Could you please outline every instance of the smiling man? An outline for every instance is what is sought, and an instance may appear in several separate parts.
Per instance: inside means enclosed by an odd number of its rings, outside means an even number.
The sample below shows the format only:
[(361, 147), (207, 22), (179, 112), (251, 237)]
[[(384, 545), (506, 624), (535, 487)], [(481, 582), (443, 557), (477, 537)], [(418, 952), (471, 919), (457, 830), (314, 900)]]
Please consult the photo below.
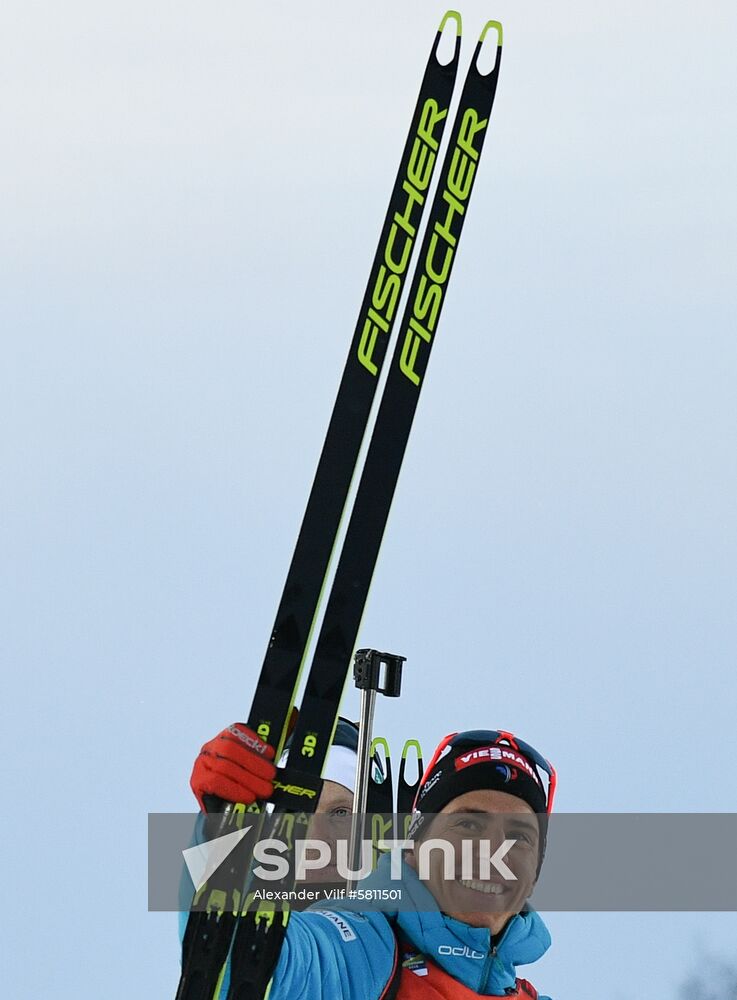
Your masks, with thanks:
[[(416, 844), (406, 860), (417, 870), (419, 857), (431, 858), (420, 870), (442, 912), (475, 927), (488, 928), (492, 935), (499, 935), (511, 919), (522, 911), (540, 873), (547, 836), (547, 821), (555, 790), (555, 769), (533, 748), (505, 731), (478, 731), (453, 734), (441, 743), (423, 777), (409, 834)], [(445, 845), (445, 849), (424, 850), (434, 843)]]
[[(399, 878), (394, 877), (397, 857), (383, 856), (376, 872), (358, 886), (364, 895), (347, 908), (313, 909), (292, 914), (271, 985), (269, 1000), (465, 1000), (488, 996), (545, 1000), (516, 970), (539, 959), (550, 946), (550, 936), (540, 916), (526, 904), (542, 866), (556, 780), (554, 768), (533, 747), (505, 731), (477, 730), (449, 735), (438, 747), (421, 781), (409, 834), (413, 844), (401, 862)], [(257, 753), (258, 738), (248, 730), (248, 741), (241, 744), (229, 774), (241, 802), (268, 797), (276, 774), (268, 747)], [(365, 899), (401, 900), (368, 909)], [(219, 997), (224, 1000), (228, 987), (228, 968)]]
[[(500, 933), (507, 921), (522, 909), (533, 888), (536, 877), (540, 838), (537, 817), (525, 802), (505, 792), (484, 789), (466, 793), (452, 800), (433, 821), (432, 828), (407, 857), (408, 863), (417, 870), (419, 857), (420, 876), (427, 883), (442, 912), (473, 926), (488, 927), (492, 934)], [(469, 848), (464, 858), (464, 845)]]

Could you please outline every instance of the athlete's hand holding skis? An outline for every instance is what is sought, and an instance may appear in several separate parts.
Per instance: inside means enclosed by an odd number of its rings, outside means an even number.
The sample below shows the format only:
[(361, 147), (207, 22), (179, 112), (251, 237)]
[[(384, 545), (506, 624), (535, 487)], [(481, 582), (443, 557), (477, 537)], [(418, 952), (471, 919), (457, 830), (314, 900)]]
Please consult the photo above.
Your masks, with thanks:
[(206, 796), (215, 796), (222, 800), (250, 805), (259, 800), (266, 801), (273, 796), (276, 771), (274, 763), (275, 749), (263, 741), (245, 723), (234, 723), (223, 730), (213, 739), (204, 744), (195, 761), (190, 781), (191, 787), (202, 811), (207, 811)]
[[(272, 801), (279, 772), (275, 764), (275, 749), (263, 741), (246, 723), (238, 722), (229, 726), (203, 745), (195, 760), (190, 781), (192, 790), (202, 811), (207, 812), (212, 805), (212, 798), (249, 805)], [(315, 811), (319, 813), (341, 814), (352, 810), (357, 761), (358, 725), (340, 716), (336, 726), (323, 774), (323, 786)], [(278, 763), (283, 767), (288, 761), (290, 740)], [(298, 712), (294, 709), (288, 732), (292, 732)], [(374, 757), (374, 767), (380, 775), (382, 770), (378, 758)]]

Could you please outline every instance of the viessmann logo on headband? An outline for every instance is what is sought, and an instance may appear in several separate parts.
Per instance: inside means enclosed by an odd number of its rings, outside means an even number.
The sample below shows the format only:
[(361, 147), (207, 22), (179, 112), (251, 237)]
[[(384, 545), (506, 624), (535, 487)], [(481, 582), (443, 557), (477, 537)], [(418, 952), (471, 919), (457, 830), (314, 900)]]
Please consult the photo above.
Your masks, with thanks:
[(496, 745), (475, 749), (460, 755), (455, 760), (455, 769), (458, 771), (475, 764), (494, 762), (502, 762), (516, 766), (523, 770), (539, 784), (541, 779), (527, 760), (517, 752), (510, 748)]

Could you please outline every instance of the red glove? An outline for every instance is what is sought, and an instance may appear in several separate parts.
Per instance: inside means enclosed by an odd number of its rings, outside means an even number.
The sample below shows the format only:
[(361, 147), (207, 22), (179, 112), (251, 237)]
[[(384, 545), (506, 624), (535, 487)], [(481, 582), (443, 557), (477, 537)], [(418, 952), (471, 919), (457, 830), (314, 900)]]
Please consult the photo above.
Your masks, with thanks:
[(250, 804), (257, 800), (267, 800), (273, 795), (276, 769), (273, 763), (275, 752), (273, 747), (265, 743), (243, 723), (235, 723), (225, 729), (216, 737), (204, 745), (195, 761), (190, 783), (201, 809), (205, 811), (203, 799), (204, 795), (214, 795), (229, 802)]

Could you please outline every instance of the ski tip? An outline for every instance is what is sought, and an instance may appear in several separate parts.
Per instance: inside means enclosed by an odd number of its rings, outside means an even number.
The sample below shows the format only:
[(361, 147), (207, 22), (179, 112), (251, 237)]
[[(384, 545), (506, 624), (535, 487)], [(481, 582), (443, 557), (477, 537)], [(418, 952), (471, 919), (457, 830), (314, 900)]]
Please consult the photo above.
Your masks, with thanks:
[[(494, 20), (490, 20), (485, 25), (481, 33), (472, 65), (480, 76), (495, 81), (498, 73), (502, 50), (503, 32), (501, 22)], [(486, 42), (491, 31), (496, 35), (496, 44), (490, 39)]]
[(462, 32), (462, 21), (460, 13), (454, 10), (448, 10), (443, 17), (438, 29), (438, 33), (441, 34), (449, 21), (455, 21), (456, 27), (456, 35), (460, 36)]
[(420, 744), (417, 740), (411, 739), (406, 741), (403, 747), (402, 752), (402, 758), (406, 758), (410, 750), (410, 749), (414, 748), (418, 757), (422, 757), (422, 753)]
[(503, 30), (502, 25), (499, 21), (493, 20), (489, 20), (485, 25), (480, 36), (479, 42), (480, 46), (484, 41), (488, 32), (493, 29), (497, 34), (497, 45), (500, 49), (503, 44)]

